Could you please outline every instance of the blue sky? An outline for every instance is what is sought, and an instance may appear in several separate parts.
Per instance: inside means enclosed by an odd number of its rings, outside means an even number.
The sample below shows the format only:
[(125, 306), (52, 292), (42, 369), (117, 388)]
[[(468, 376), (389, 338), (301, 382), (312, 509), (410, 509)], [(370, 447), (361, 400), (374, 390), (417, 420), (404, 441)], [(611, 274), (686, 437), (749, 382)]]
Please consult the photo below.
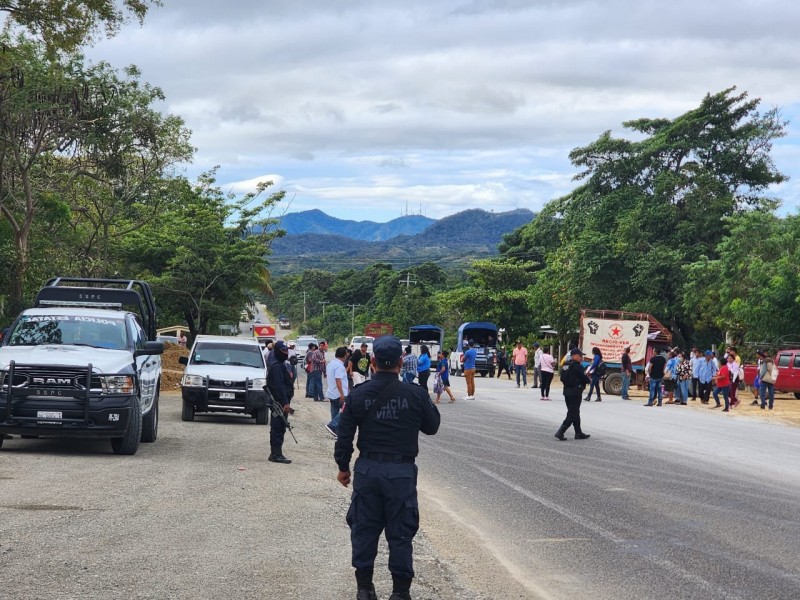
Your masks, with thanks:
[(535, 210), (574, 187), (574, 170), (566, 157), (572, 148), (590, 143), (606, 129), (623, 136), (622, 121), (642, 117), (674, 117), (697, 106), (705, 94), (734, 86), (762, 100), (764, 110), (777, 105), (791, 122), (788, 137), (776, 142), (773, 154), (778, 168), (792, 179), (772, 192), (783, 200), (782, 213), (795, 213), (800, 205), (800, 38), (800, 3), (783, 0), (675, 0), (671, 2), (648, 0), (407, 0), (402, 2), (295, 0), (254, 1), (164, 0), (164, 7), (152, 9), (143, 26), (128, 25), (114, 39), (102, 41), (87, 53), (93, 59), (104, 59), (119, 67), (138, 64), (145, 80), (162, 88), (168, 98), (163, 109), (184, 117), (197, 148), (195, 162), (184, 169), (189, 178), (219, 164), (218, 179), (225, 189), (248, 192), (258, 180), (269, 179), (286, 192), (290, 212), (318, 208), (339, 218), (386, 221), (408, 209), (437, 219), (470, 207), (501, 211), (519, 207)]

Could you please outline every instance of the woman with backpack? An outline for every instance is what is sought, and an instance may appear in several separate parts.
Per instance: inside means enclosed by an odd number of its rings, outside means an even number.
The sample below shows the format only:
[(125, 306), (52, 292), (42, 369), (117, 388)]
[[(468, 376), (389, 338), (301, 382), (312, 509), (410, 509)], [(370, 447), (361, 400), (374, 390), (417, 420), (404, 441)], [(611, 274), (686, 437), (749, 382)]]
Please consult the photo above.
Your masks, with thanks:
[(591, 401), (592, 391), (596, 388), (597, 394), (597, 402), (603, 401), (600, 394), (600, 381), (605, 372), (605, 364), (602, 359), (602, 353), (598, 347), (592, 347), (593, 360), (586, 373), (591, 377), (591, 382), (586, 396), (583, 401)]

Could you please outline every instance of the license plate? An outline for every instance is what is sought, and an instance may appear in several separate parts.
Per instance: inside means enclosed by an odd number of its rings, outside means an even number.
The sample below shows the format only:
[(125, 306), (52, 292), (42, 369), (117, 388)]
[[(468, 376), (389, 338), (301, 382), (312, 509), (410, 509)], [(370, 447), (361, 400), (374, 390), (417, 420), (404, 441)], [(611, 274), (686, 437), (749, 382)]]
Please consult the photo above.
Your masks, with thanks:
[(60, 412), (52, 411), (37, 411), (37, 418), (48, 419), (56, 419), (61, 420), (63, 417), (63, 413), (59, 411)]
[(235, 393), (233, 392), (220, 392), (220, 399), (225, 400), (231, 400), (235, 399)]

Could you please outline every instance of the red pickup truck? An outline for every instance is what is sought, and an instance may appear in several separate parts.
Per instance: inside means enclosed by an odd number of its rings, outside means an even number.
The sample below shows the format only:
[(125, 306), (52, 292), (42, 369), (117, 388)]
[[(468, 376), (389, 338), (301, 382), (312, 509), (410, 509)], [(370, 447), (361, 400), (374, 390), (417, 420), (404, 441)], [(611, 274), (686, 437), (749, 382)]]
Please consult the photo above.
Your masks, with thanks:
[[(780, 371), (775, 385), (775, 391), (793, 393), (796, 398), (800, 399), (800, 349), (785, 349), (777, 352), (774, 358), (775, 363)], [(758, 371), (758, 365), (745, 365), (745, 385), (752, 386)]]

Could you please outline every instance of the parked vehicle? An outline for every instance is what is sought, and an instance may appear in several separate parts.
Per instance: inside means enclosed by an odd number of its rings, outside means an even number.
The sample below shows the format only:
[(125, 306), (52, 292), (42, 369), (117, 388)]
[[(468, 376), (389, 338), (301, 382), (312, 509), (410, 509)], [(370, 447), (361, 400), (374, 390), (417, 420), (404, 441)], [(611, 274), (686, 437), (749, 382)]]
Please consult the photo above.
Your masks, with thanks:
[[(793, 393), (796, 399), (800, 399), (800, 349), (784, 349), (776, 352), (774, 359), (775, 364), (778, 368), (779, 375), (775, 383), (775, 392)], [(758, 365), (754, 364), (748, 364), (744, 366), (745, 381), (745, 385), (752, 386), (758, 371)]]
[(431, 370), (436, 370), (436, 361), (437, 353), (442, 349), (444, 341), (444, 329), (435, 325), (418, 325), (410, 328), (409, 333), (409, 339), (413, 354), (419, 356), (420, 352), (420, 346), (424, 344), (428, 347), (431, 358)]
[(463, 356), (465, 348), (464, 343), (472, 341), (476, 350), (476, 370), (483, 378), (487, 375), (494, 377), (496, 366), (496, 348), (498, 329), (493, 323), (485, 322), (466, 322), (459, 327), (457, 339), (457, 347), (450, 355), (449, 362), (451, 375), (463, 375)]
[(302, 335), (297, 338), (296, 343), (296, 349), (298, 360), (298, 364), (301, 369), (305, 366), (305, 357), (308, 350), (308, 345), (312, 343), (318, 345), (319, 343), (318, 339), (314, 336), (306, 335)]
[(271, 324), (258, 323), (254, 323), (252, 327), (254, 336), (262, 347), (274, 342), (277, 338), (276, 333), (275, 326)]
[[(644, 369), (653, 355), (669, 351), (672, 345), (672, 333), (650, 314), (610, 310), (583, 309), (581, 313), (581, 321), (579, 347), (590, 359), (592, 347), (597, 347), (601, 350), (606, 368), (606, 373), (603, 379), (603, 385), (605, 393), (621, 395), (623, 380), (621, 372), (621, 356), (625, 347), (630, 347), (633, 372), (631, 385), (644, 385)], [(590, 362), (585, 362), (586, 367)]]
[(349, 346), (351, 350), (359, 349), (362, 343), (367, 343), (367, 350), (371, 355), (373, 348), (374, 337), (370, 336), (352, 336)]
[(291, 324), (289, 320), (285, 318), (283, 318), (279, 320), (279, 325), (280, 329), (286, 330), (291, 329)]
[(180, 357), (178, 361), (186, 367), (181, 381), (182, 399), (182, 421), (193, 421), (196, 413), (211, 413), (218, 412), (246, 414), (255, 418), (258, 424), (266, 424), (268, 419), (267, 393), (263, 390), (266, 383), (266, 366), (260, 343), (254, 338), (205, 335), (198, 335), (188, 357)]
[(23, 311), (11, 326), (0, 348), (0, 447), (3, 442), (3, 434), (110, 439), (115, 454), (134, 455), (140, 442), (154, 442), (157, 436), (162, 343), (156, 340), (156, 307), (149, 285), (143, 281), (60, 277), (49, 281), (39, 292), (33, 308)]

